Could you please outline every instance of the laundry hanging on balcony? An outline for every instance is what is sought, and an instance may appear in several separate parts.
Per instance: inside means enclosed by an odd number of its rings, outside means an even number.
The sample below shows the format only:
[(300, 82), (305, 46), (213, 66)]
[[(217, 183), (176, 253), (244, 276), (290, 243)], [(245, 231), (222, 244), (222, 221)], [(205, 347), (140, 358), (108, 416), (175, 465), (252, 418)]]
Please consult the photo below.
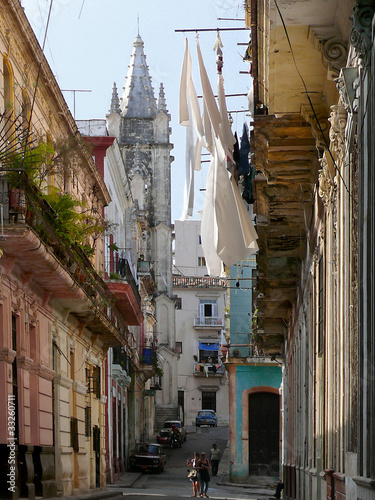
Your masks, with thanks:
[[(197, 38), (197, 53), (203, 98), (203, 113), (201, 117), (191, 69), (191, 57), (186, 39), (180, 86), (180, 124), (187, 127), (186, 136), (186, 166), (185, 199), (182, 219), (191, 217), (193, 210), (194, 172), (200, 162), (200, 152), (203, 145), (211, 154), (211, 158), (206, 187), (206, 192), (201, 225), (202, 245), (209, 274), (218, 277), (222, 272), (223, 263), (228, 267), (256, 252), (258, 248), (256, 243), (257, 235), (236, 181), (230, 178), (227, 169), (228, 164), (234, 168), (233, 152), (235, 148), (236, 140), (231, 130), (225, 98), (224, 81), (221, 72), (223, 63), (222, 44), (219, 33), (214, 48), (217, 53), (218, 83), (218, 105), (215, 99), (203, 60), (198, 37)], [(197, 137), (194, 145), (194, 133)], [(244, 147), (246, 142), (243, 138)]]

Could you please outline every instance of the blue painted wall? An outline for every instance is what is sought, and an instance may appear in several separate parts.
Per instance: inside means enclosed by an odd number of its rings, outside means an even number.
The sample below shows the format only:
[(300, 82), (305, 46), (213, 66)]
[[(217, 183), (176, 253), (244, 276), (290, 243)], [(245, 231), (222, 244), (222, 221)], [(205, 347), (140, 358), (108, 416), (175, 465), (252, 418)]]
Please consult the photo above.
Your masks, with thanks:
[[(250, 279), (253, 275), (253, 271), (256, 266), (255, 258), (243, 261), (237, 265), (231, 267), (230, 272), (230, 338), (231, 347), (229, 355), (233, 356), (233, 350), (239, 350), (238, 357), (244, 357), (251, 356), (250, 338), (252, 315), (252, 291), (253, 281)], [(247, 344), (247, 347), (242, 347), (235, 344)], [(236, 282), (240, 286), (236, 287)]]
[(235, 450), (235, 456), (230, 468), (230, 480), (234, 482), (242, 482), (247, 480), (249, 467), (248, 462), (249, 458), (247, 453), (243, 457), (242, 440), (243, 428), (242, 409), (242, 401), (243, 391), (260, 386), (265, 386), (279, 389), (282, 381), (282, 374), (280, 366), (265, 366), (259, 365), (255, 366), (245, 365), (237, 365), (235, 375), (236, 379), (235, 388), (235, 418), (234, 420), (236, 441)]

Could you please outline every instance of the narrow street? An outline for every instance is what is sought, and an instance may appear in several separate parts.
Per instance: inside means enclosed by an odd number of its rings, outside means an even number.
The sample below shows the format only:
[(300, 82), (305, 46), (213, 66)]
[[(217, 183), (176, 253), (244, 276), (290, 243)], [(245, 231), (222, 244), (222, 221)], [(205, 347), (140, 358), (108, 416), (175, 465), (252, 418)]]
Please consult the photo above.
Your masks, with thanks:
[[(191, 483), (187, 477), (187, 468), (186, 461), (193, 456), (194, 451), (205, 451), (208, 455), (213, 443), (216, 443), (223, 454), (228, 441), (229, 431), (228, 427), (222, 427), (212, 428), (202, 427), (193, 433), (189, 433), (186, 440), (181, 449), (166, 449), (167, 455), (167, 463), (163, 473), (157, 474), (149, 472), (143, 473), (130, 489), (123, 489), (117, 498), (125, 498), (129, 500), (138, 500), (152, 498), (163, 498), (173, 500), (181, 498), (188, 498), (192, 496), (192, 487)], [(269, 498), (267, 496), (256, 494), (248, 490), (237, 487), (225, 486), (221, 484), (223, 472), (219, 464), (219, 471), (217, 477), (211, 477), (208, 495), (210, 498), (221, 499), (245, 499), (252, 500)], [(112, 489), (116, 489), (116, 484), (114, 484)]]

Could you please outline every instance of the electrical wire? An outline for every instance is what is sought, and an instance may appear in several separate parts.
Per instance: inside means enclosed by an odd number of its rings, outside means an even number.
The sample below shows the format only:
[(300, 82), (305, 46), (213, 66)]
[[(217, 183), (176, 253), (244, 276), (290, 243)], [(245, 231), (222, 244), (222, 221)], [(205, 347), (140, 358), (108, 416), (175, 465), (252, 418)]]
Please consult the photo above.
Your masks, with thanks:
[[(31, 122), (35, 103), (37, 90), (38, 90), (38, 86), (41, 70), (43, 60), (44, 56), (44, 52), (46, 43), (49, 24), (51, 16), (52, 8), (54, 0), (51, 0), (50, 3), (49, 10), (46, 23), (45, 31), (42, 45), (41, 49), (42, 49), (39, 63), (37, 77), (35, 83), (35, 87), (32, 101), (30, 109), (30, 114), (27, 127), (27, 136), (29, 136), (31, 127)], [(24, 156), (25, 158), (26, 149), (29, 141), (25, 141), (24, 152)]]
[(319, 119), (317, 115), (309, 94), (306, 84), (302, 75), (299, 70), (289, 36), (287, 28), (285, 24), (284, 19), (277, 3), (277, 0), (274, 0), (275, 5), (280, 17), (284, 30), (291, 53), (296, 70), (302, 82), (308, 100), (320, 132), (322, 135), (327, 151), (331, 158), (336, 171), (337, 171), (347, 192), (352, 199), (353, 203), (357, 204), (356, 203), (350, 191), (347, 186), (343, 177), (330, 150), (330, 147), (328, 141), (323, 132)]

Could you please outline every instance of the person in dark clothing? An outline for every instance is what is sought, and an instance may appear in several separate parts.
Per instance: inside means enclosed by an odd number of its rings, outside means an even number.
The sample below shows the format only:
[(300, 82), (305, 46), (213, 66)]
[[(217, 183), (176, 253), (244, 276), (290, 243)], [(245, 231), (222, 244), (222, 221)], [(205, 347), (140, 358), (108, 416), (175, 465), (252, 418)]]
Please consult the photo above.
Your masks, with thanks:
[(197, 464), (197, 469), (199, 474), (200, 484), (200, 497), (203, 498), (203, 497), (208, 498), (207, 492), (210, 479), (209, 471), (210, 467), (210, 463), (209, 462), (206, 458), (206, 456), (205, 452), (201, 452), (200, 459)]
[(269, 498), (273, 498), (280, 499), (281, 497), (281, 492), (284, 488), (284, 484), (283, 482), (279, 482), (276, 486), (276, 490), (275, 494), (271, 497)]

